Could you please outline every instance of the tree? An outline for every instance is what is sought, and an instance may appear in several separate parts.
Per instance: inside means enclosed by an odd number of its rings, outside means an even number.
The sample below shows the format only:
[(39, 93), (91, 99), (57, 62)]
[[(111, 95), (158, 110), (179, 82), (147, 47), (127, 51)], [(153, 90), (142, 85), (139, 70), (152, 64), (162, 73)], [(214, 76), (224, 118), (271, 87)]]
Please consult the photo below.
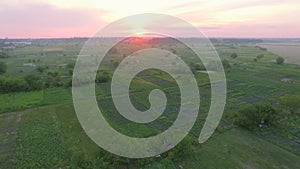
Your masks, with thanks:
[(205, 71), (206, 69), (204, 65), (200, 63), (196, 63), (192, 62), (190, 64), (191, 69), (194, 69), (196, 71)]
[(38, 72), (43, 73), (46, 68), (47, 67), (38, 66), (37, 70)]
[(27, 88), (30, 90), (37, 90), (42, 89), (44, 85), (43, 84), (40, 78), (41, 77), (36, 76), (38, 75), (29, 74), (31, 75), (27, 75), (25, 78), (26, 81), (29, 87)]
[(290, 95), (286, 95), (280, 98), (280, 105), (285, 109), (289, 111), (289, 113), (294, 114), (300, 107), (300, 97), (299, 95), (295, 95), (289, 96)]
[(255, 58), (260, 59), (264, 57), (264, 54), (259, 54), (255, 56), (257, 57)]
[(0, 62), (0, 74), (1, 74), (5, 73), (7, 69), (7, 65), (3, 62)]
[(26, 81), (22, 78), (18, 78), (14, 77), (15, 78), (4, 77), (0, 77), (0, 92), (3, 93), (15, 92), (26, 91), (28, 89), (28, 85)]
[(276, 59), (276, 63), (279, 64), (283, 64), (284, 62), (284, 58), (283, 57), (279, 57)]
[(230, 68), (231, 66), (228, 60), (224, 59), (225, 60), (222, 60), (223, 67), (226, 68)]
[(96, 78), (96, 83), (104, 83), (109, 81), (111, 77), (110, 77), (109, 73), (105, 72), (101, 72), (103, 73), (97, 73)]
[(0, 58), (8, 58), (8, 55), (6, 53), (2, 52), (0, 52)]
[(174, 54), (175, 54), (176, 56), (177, 52), (175, 49), (171, 48), (170, 51)]
[(71, 62), (67, 64), (68, 69), (69, 68), (73, 68), (72, 69), (75, 67), (75, 62)]
[(172, 161), (177, 161), (177, 162), (185, 158), (187, 158), (193, 154), (193, 148), (196, 143), (194, 142), (193, 138), (188, 135), (183, 139), (183, 140), (167, 153), (168, 154), (167, 157), (168, 158)]
[(113, 62), (113, 65), (116, 69), (118, 67), (120, 63), (118, 61), (114, 61), (116, 62)]
[(252, 130), (260, 127), (266, 125), (266, 126), (275, 125), (277, 121), (277, 113), (276, 111), (270, 104), (266, 103), (256, 103), (258, 104), (250, 105), (246, 106), (239, 111), (235, 116), (234, 119), (234, 123), (238, 125), (247, 129)]
[(238, 57), (238, 54), (236, 53), (232, 53), (230, 56), (234, 59)]

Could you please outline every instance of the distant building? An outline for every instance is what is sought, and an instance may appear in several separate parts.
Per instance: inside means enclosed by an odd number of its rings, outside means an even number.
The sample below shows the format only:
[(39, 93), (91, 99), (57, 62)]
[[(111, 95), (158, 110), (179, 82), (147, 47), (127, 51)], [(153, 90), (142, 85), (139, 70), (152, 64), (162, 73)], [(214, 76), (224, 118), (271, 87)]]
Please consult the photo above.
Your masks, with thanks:
[(31, 42), (4, 42), (4, 47), (1, 48), (4, 50), (14, 50), (15, 48), (28, 46), (32, 44)]
[(33, 63), (24, 63), (23, 66), (35, 67), (37, 66)]
[(14, 50), (16, 47), (12, 45), (10, 46), (5, 46), (1, 49), (6, 50)]
[(57, 67), (59, 65), (57, 64), (49, 64), (50, 67)]

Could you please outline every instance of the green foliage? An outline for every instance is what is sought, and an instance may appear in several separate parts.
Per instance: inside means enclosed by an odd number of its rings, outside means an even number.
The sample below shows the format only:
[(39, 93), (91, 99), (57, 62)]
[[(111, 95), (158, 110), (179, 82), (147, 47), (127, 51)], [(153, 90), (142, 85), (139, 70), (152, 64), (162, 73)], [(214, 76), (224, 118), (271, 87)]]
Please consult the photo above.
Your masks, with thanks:
[(277, 113), (276, 111), (270, 104), (266, 103), (257, 103), (255, 104), (246, 106), (239, 110), (238, 114), (235, 115), (234, 120), (235, 124), (237, 124), (237, 125), (251, 130), (267, 125), (265, 126), (275, 125), (277, 121)]
[(284, 58), (282, 57), (277, 57), (276, 62), (278, 64), (283, 64), (284, 62)]
[(202, 71), (206, 70), (205, 66), (203, 64), (195, 63), (191, 62), (190, 65), (190, 67), (197, 71)]
[(22, 92), (14, 93), (0, 94), (0, 100), (6, 100), (1, 102), (0, 103), (0, 113), (25, 109), (44, 105), (55, 104), (64, 102), (72, 100), (71, 99), (71, 94), (70, 89), (62, 88), (54, 88), (50, 89), (42, 90), (38, 91)]
[(48, 67), (42, 66), (38, 66), (37, 69), (38, 72), (43, 73), (47, 68)]
[(71, 62), (67, 64), (67, 67), (71, 69), (73, 69), (75, 66), (75, 62)]
[(100, 150), (98, 153), (97, 152), (93, 161), (93, 168), (102, 168), (104, 169), (117, 168), (121, 165), (127, 165), (128, 161), (126, 158), (115, 155), (110, 153), (103, 150)]
[(183, 159), (188, 158), (192, 153), (193, 155), (193, 144), (195, 144), (195, 139), (190, 137), (191, 136), (187, 136), (174, 148), (168, 152), (168, 156), (167, 156), (171, 161), (178, 162), (182, 160)]
[(26, 91), (29, 87), (26, 81), (22, 78), (15, 78), (17, 77), (13, 78), (5, 77), (0, 76), (0, 93), (6, 93), (15, 92)]
[(297, 112), (296, 111), (300, 108), (300, 96), (298, 95), (285, 95), (280, 98), (280, 104), (284, 110), (285, 109), (290, 112), (289, 113), (293, 114)]
[(0, 58), (8, 58), (8, 55), (6, 53), (2, 52), (0, 52)]
[(174, 165), (174, 163), (168, 159), (161, 159), (163, 160), (152, 162), (154, 163), (149, 164), (142, 168), (145, 169), (172, 169), (177, 168)]
[(0, 62), (0, 74), (1, 74), (5, 73), (7, 69), (7, 65), (3, 62)]
[(61, 133), (60, 133), (57, 122), (54, 117), (48, 114), (44, 114), (44, 117), (37, 119), (33, 118), (26, 121), (20, 128), (17, 135), (17, 145), (15, 153), (15, 157), (16, 161), (15, 162), (16, 168), (51, 168), (55, 166), (58, 168), (65, 161), (66, 155), (61, 143), (62, 141)]
[(49, 88), (54, 87), (60, 87), (64, 85), (62, 81), (61, 83), (60, 75), (59, 77), (58, 72), (48, 72), (47, 76), (43, 78), (43, 83), (44, 81), (43, 87)]
[(30, 74), (26, 76), (25, 79), (29, 87), (28, 89), (31, 90), (39, 90), (43, 88), (43, 83), (40, 77), (36, 75), (32, 74)]
[(95, 82), (96, 80), (96, 83), (103, 83), (108, 82), (111, 78), (108, 72), (100, 72), (102, 73), (97, 73), (96, 78)]
[(260, 59), (264, 57), (264, 54), (258, 54), (257, 56), (256, 54), (256, 59)]
[(226, 68), (230, 68), (231, 66), (228, 60), (225, 59), (223, 60), (222, 61), (223, 66), (226, 70)]
[(238, 57), (238, 54), (237, 53), (233, 53), (229, 56), (234, 59)]

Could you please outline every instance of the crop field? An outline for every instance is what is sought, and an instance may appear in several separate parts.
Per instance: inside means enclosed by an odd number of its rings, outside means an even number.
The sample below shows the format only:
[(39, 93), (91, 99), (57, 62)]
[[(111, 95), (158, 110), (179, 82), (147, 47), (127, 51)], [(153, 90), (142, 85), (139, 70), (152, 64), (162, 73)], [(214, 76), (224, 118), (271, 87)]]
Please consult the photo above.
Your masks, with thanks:
[[(71, 68), (66, 65), (74, 63), (83, 44), (83, 41), (75, 42), (71, 41), (35, 44), (7, 52), (9, 56), (0, 60), (8, 64), (8, 69), (2, 76), (22, 78), (31, 73), (41, 78), (54, 76), (49, 80), (54, 81), (59, 77), (64, 85), (47, 87), (19, 92), (0, 93), (0, 168), (116, 168), (120, 169), (157, 168), (186, 168), (190, 169), (207, 168), (271, 168), (294, 169), (300, 166), (300, 124), (299, 107), (293, 115), (280, 107), (279, 98), (285, 95), (300, 95), (300, 70), (298, 65), (288, 63), (296, 62), (296, 55), (285, 56), (287, 63), (277, 64), (273, 61), (280, 55), (264, 44), (242, 43), (218, 43), (214, 44), (222, 60), (228, 61), (230, 65), (223, 64), (225, 70), (227, 85), (227, 97), (225, 110), (222, 120), (213, 136), (202, 145), (197, 142), (211, 103), (210, 99), (211, 89), (207, 71), (200, 69), (193, 72), (198, 84), (201, 99), (199, 111), (196, 122), (191, 131), (181, 144), (158, 157), (143, 159), (130, 159), (116, 156), (105, 151), (99, 147), (86, 135), (79, 122), (73, 107), (71, 87), (67, 83), (72, 77)], [(133, 105), (139, 110), (143, 111), (150, 108), (149, 93), (154, 89), (160, 89), (164, 91), (168, 100), (166, 108), (161, 116), (154, 121), (146, 124), (132, 122), (119, 114), (114, 105), (111, 95), (110, 77), (96, 84), (95, 93), (98, 105), (109, 124), (119, 132), (132, 137), (148, 137), (156, 135), (169, 128), (177, 117), (180, 106), (180, 91), (173, 78), (166, 73), (150, 69), (139, 73), (130, 83), (130, 98)], [(274, 126), (250, 130), (234, 124), (234, 118), (242, 107), (268, 101), (278, 112), (281, 117)], [(123, 45), (113, 57), (104, 58), (106, 65), (99, 68), (98, 73), (104, 72), (110, 76), (125, 54), (131, 52)], [(194, 57), (190, 58), (184, 47), (178, 45), (160, 44), (161, 48), (174, 50), (189, 64), (197, 61)], [(34, 63), (35, 67), (23, 65), (27, 63)], [(37, 67), (45, 67), (44, 71), (38, 71)], [(232, 58), (231, 53), (236, 53), (238, 58)], [(279, 47), (274, 45), (270, 48)], [(53, 71), (58, 73), (53, 75)]]
[(300, 55), (299, 57), (300, 49), (300, 43), (263, 43), (259, 45), (261, 46), (268, 49), (271, 52), (277, 55), (281, 56), (285, 58), (287, 63), (296, 64), (300, 65)]

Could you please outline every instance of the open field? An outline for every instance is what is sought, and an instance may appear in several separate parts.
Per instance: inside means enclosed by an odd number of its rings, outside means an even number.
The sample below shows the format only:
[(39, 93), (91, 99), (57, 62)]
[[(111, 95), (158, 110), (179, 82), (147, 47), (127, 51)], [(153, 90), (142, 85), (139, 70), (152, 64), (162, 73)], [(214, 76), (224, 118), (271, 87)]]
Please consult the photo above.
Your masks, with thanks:
[[(102, 150), (86, 135), (78, 121), (72, 102), (71, 87), (66, 85), (45, 87), (35, 90), (4, 93), (0, 93), (0, 168), (116, 168), (120, 169), (157, 168), (171, 169), (176, 168), (228, 168), (265, 169), (272, 168), (293, 169), (300, 166), (300, 118), (299, 113), (296, 109), (295, 114), (288, 113), (279, 106), (279, 98), (285, 95), (300, 95), (300, 70), (298, 66), (293, 64), (277, 64), (273, 62), (278, 56), (271, 50), (265, 50), (252, 43), (216, 43), (215, 46), (222, 60), (227, 60), (229, 64), (225, 69), (227, 85), (227, 98), (225, 110), (222, 120), (212, 138), (203, 144), (198, 144), (197, 140), (208, 112), (210, 104), (210, 85), (208, 75), (203, 69), (193, 72), (198, 84), (201, 99), (199, 112), (196, 122), (187, 138), (180, 144), (170, 151), (163, 154), (159, 157), (143, 159), (131, 159), (119, 157)], [(120, 115), (114, 106), (111, 96), (110, 80), (102, 81), (96, 84), (95, 93), (98, 104), (108, 122), (119, 132), (134, 137), (147, 137), (159, 134), (171, 126), (177, 117), (180, 104), (180, 91), (173, 78), (169, 74), (154, 70), (147, 70), (142, 72), (132, 80), (130, 87), (130, 100), (138, 110), (147, 110), (150, 106), (148, 98), (150, 92), (154, 89), (160, 89), (164, 91), (168, 99), (166, 108), (162, 115), (153, 122), (144, 124), (132, 122)], [(73, 63), (77, 56), (83, 42), (67, 42), (63, 43), (61, 41), (45, 45), (33, 45), (7, 52), (9, 57), (0, 59), (9, 66), (4, 77), (24, 77), (30, 73), (42, 78), (54, 76), (52, 72), (57, 72), (53, 81), (59, 76), (64, 84), (71, 79), (70, 67), (66, 67), (65, 64)], [(249, 131), (234, 124), (233, 118), (241, 108), (247, 105), (252, 105), (259, 102), (268, 102), (279, 111), (280, 119), (277, 125)], [(99, 68), (99, 73), (104, 72), (111, 76), (117, 64), (124, 58), (123, 54), (129, 52), (125, 45), (105, 61), (106, 65)], [(178, 45), (160, 44), (165, 49), (173, 49), (189, 64), (198, 61), (188, 53), (183, 46)], [(34, 59), (36, 67), (19, 66)], [(43, 73), (37, 70), (37, 66), (48, 67)], [(238, 58), (232, 58), (231, 53), (237, 53)], [(257, 55), (263, 55), (259, 60)]]
[[(18, 143), (5, 148), (9, 150), (16, 150), (10, 152), (10, 161), (6, 161), (8, 157), (7, 152), (1, 152), (1, 160), (6, 162), (0, 164), (5, 168), (15, 164), (17, 168), (54, 166), (56, 168), (63, 166), (72, 166), (72, 154), (83, 154), (88, 159), (92, 159), (95, 154), (100, 150), (86, 135), (78, 123), (72, 104), (63, 104), (59, 105), (35, 108), (30, 110), (2, 115), (1, 118), (10, 118), (6, 116), (18, 116), (22, 115), (22, 120), (16, 119), (9, 123), (15, 133), (15, 137), (9, 138), (9, 141)], [(206, 168), (217, 168), (220, 166), (227, 168), (288, 168), (293, 169), (300, 165), (300, 157), (267, 141), (260, 137), (245, 130), (232, 128), (222, 133), (216, 133), (208, 142), (203, 145), (196, 145), (194, 150), (189, 159), (176, 163), (175, 166), (182, 166), (185, 168), (199, 168), (199, 166)], [(7, 140), (2, 137), (0, 141), (2, 149), (4, 151), (3, 147)], [(134, 130), (127, 127), (126, 130)], [(141, 130), (141, 128), (135, 128)]]
[(283, 57), (286, 59), (286, 63), (296, 64), (300, 65), (300, 43), (262, 43), (258, 45), (268, 49), (271, 52), (275, 54)]

